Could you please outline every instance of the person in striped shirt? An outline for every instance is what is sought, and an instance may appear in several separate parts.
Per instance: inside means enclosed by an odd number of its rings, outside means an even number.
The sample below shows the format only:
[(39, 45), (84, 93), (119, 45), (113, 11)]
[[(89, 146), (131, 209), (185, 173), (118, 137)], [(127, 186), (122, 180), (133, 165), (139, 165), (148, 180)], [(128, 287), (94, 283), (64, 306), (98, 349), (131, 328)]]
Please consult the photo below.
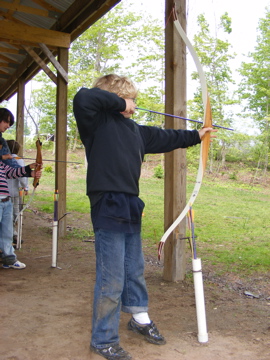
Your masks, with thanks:
[(9, 166), (5, 164), (0, 159), (0, 246), (2, 261), (3, 262), (2, 267), (5, 269), (13, 268), (14, 269), (23, 269), (27, 266), (18, 260), (13, 247), (13, 207), (10, 195), (8, 186), (7, 179), (15, 179), (21, 177), (33, 177), (40, 178), (42, 172), (33, 170), (37, 164), (35, 163), (28, 165), (24, 167), (14, 168)]
[[(17, 221), (20, 210), (20, 190), (23, 190), (24, 195), (28, 195), (28, 177), (21, 177), (16, 179), (7, 179), (10, 194), (13, 205), (13, 244), (17, 244), (18, 233), (17, 230), (18, 225)], [(8, 140), (6, 141), (13, 159), (15, 159), (19, 166), (24, 167), (25, 165), (24, 159), (18, 156), (21, 146), (17, 141), (13, 140)], [(22, 241), (23, 244), (23, 240)]]

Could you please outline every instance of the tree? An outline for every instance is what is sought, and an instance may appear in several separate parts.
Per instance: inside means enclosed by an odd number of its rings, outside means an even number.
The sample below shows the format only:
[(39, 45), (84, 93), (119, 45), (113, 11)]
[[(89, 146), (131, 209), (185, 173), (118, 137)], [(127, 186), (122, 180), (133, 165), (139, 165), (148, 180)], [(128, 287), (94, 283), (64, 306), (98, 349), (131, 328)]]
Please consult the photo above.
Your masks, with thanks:
[[(158, 22), (150, 17), (146, 20), (143, 15), (135, 12), (130, 8), (131, 2), (126, 2), (118, 5), (83, 33), (78, 39), (73, 42), (70, 50), (69, 69), (68, 102), (68, 133), (73, 142), (70, 146), (76, 147), (78, 135), (72, 108), (72, 100), (78, 89), (84, 86), (90, 87), (96, 77), (108, 73), (120, 73), (131, 77), (142, 89), (138, 100), (152, 109), (160, 110), (163, 99), (163, 64), (164, 42), (163, 27)], [(33, 96), (32, 112), (39, 114), (40, 131), (53, 133), (55, 126), (55, 87), (43, 72), (35, 78), (43, 84), (41, 89), (34, 91)], [(153, 121), (149, 116), (144, 115), (143, 121)], [(142, 114), (138, 113), (133, 119), (142, 119)]]
[[(235, 54), (229, 53), (230, 47), (228, 40), (222, 40), (212, 36), (211, 37), (209, 25), (206, 20), (205, 16), (202, 14), (198, 16), (198, 23), (200, 30), (194, 37), (194, 46), (197, 53), (204, 68), (211, 100), (212, 113), (213, 117), (218, 124), (226, 127), (231, 126), (232, 121), (232, 117), (230, 113), (225, 111), (225, 106), (235, 104), (237, 101), (233, 99), (233, 96), (230, 92), (230, 86), (234, 83), (229, 65), (229, 61), (235, 57)], [(188, 106), (191, 118), (198, 119), (203, 121), (203, 106), (201, 98), (201, 89), (198, 87), (193, 100), (189, 101)], [(223, 165), (225, 161), (226, 150), (231, 140), (231, 133), (220, 131), (219, 136), (220, 145), (219, 149)], [(217, 30), (222, 30), (223, 34), (230, 34), (232, 30), (231, 27), (231, 19), (226, 12), (220, 19), (220, 23)], [(196, 80), (198, 79), (198, 74), (194, 72), (191, 77)]]
[(260, 19), (258, 29), (260, 33), (257, 38), (257, 44), (254, 52), (249, 53), (250, 62), (242, 62), (239, 72), (244, 77), (240, 84), (239, 91), (241, 99), (246, 100), (246, 106), (244, 110), (249, 116), (253, 116), (261, 132), (260, 141), (262, 141), (264, 145), (262, 151), (265, 155), (264, 166), (266, 172), (269, 160), (270, 136), (269, 138), (270, 132), (269, 124), (270, 118), (270, 60), (269, 56), (270, 50), (270, 10), (266, 8), (266, 15), (264, 19)]

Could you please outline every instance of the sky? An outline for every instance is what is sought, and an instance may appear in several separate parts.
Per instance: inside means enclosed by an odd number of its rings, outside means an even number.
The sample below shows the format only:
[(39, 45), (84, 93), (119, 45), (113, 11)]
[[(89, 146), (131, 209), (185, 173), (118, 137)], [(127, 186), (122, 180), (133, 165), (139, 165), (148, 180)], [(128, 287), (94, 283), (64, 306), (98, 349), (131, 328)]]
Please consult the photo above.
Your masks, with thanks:
[[(232, 30), (231, 34), (227, 36), (227, 39), (232, 46), (231, 53), (236, 53), (236, 58), (230, 61), (231, 70), (236, 83), (240, 76), (236, 71), (240, 66), (242, 62), (248, 62), (247, 56), (249, 52), (253, 52), (255, 48), (258, 34), (257, 30), (259, 23), (259, 19), (265, 18), (266, 10), (267, 6), (270, 10), (270, 0), (258, 0), (254, 2), (243, 0), (186, 0), (187, 8), (187, 34), (191, 42), (196, 31), (198, 31), (197, 24), (197, 18), (199, 14), (204, 14), (207, 22), (210, 24), (210, 28), (213, 35), (215, 34), (217, 25), (219, 22), (220, 16), (227, 12), (232, 21)], [(165, 0), (145, 0), (143, 1), (138, 1), (153, 17), (164, 18), (164, 12)], [(188, 99), (192, 99), (196, 85), (189, 75), (192, 71), (196, 71), (194, 62), (191, 56), (187, 55), (187, 95)], [(238, 131), (243, 131), (251, 135), (258, 133), (253, 123), (252, 119), (245, 119), (245, 127), (243, 130), (243, 122), (235, 118), (234, 128)], [(241, 111), (240, 107), (234, 112)]]
[[(258, 0), (252, 3), (251, 1), (243, 0), (186, 0), (187, 6), (187, 29), (188, 35), (191, 39), (193, 34), (196, 32), (196, 20), (198, 15), (203, 13), (205, 15), (206, 19), (214, 28), (221, 15), (227, 12), (232, 19), (232, 32), (230, 41), (234, 46), (238, 53), (246, 53), (253, 50), (254, 45), (256, 41), (256, 31), (259, 19), (265, 17), (265, 9), (268, 5), (270, 9), (270, 0)], [(154, 17), (164, 17), (164, 12), (165, 0), (142, 0), (136, 2), (138, 7), (140, 4), (146, 12), (150, 13)]]
[[(197, 18), (199, 14), (204, 14), (214, 34), (216, 25), (219, 21), (221, 15), (227, 12), (232, 19), (232, 32), (227, 39), (232, 45), (232, 51), (237, 53), (236, 58), (231, 61), (231, 68), (233, 72), (239, 67), (242, 61), (247, 61), (245, 57), (248, 53), (253, 51), (256, 44), (257, 34), (257, 30), (259, 19), (265, 17), (266, 7), (270, 8), (270, 0), (258, 0), (254, 2), (243, 0), (186, 0), (187, 6), (187, 35), (191, 41), (197, 30)], [(152, 17), (161, 19), (163, 22), (164, 14), (165, 0), (121, 0), (127, 3), (132, 2), (136, 4), (136, 9), (149, 13)], [(16, 115), (16, 96), (9, 103), (9, 108)], [(193, 59), (187, 58), (188, 67), (193, 71)], [(187, 85), (188, 93), (193, 94), (193, 90), (189, 93), (189, 88), (192, 88), (192, 84), (188, 78)], [(26, 92), (29, 93), (32, 86), (31, 83), (27, 83)]]
[[(239, 67), (242, 61), (245, 61), (245, 55), (253, 51), (256, 44), (258, 23), (260, 18), (264, 18), (266, 11), (265, 12), (266, 7), (270, 7), (270, 0), (258, 0), (252, 3), (251, 1), (243, 0), (186, 0), (187, 8), (187, 35), (191, 41), (197, 30), (197, 18), (199, 14), (204, 14), (208, 23), (210, 24), (211, 31), (215, 34), (215, 28), (219, 21), (221, 15), (227, 12), (232, 19), (232, 33), (229, 35), (228, 40), (232, 45), (233, 51), (237, 53), (237, 57), (232, 64), (233, 69)], [(164, 13), (165, 0), (142, 0), (137, 2), (137, 6), (141, 5), (144, 9), (146, 11), (154, 17), (161, 18), (163, 19)], [(130, 0), (122, 0), (127, 2)]]

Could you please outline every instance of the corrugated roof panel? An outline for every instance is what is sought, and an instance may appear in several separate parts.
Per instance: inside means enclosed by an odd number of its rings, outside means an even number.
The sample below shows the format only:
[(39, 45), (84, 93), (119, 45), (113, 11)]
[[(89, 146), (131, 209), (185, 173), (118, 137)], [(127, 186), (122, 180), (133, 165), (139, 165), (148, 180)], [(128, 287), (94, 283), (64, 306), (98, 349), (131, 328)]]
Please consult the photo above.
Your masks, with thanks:
[(52, 19), (50, 18), (37, 15), (30, 15), (30, 16), (27, 14), (19, 12), (17, 12), (12, 16), (16, 19), (30, 26), (38, 27), (40, 28), (49, 29), (53, 26), (57, 19)]
[[(75, 0), (46, 0), (46, 2), (49, 6), (47, 7), (55, 8), (61, 11), (62, 13), (65, 12), (74, 1)], [(38, 4), (33, 1), (29, 0), (21, 0), (21, 4), (27, 6), (29, 6), (35, 8), (43, 9), (45, 8)]]

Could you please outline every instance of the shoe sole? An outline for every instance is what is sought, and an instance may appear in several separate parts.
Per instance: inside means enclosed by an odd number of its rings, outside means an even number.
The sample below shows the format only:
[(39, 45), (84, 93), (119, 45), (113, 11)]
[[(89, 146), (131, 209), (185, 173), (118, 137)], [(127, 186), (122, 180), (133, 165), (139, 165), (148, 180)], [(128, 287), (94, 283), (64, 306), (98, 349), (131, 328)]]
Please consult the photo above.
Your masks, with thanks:
[(135, 328), (133, 328), (129, 323), (128, 326), (128, 330), (132, 331), (137, 334), (138, 334), (144, 337), (145, 340), (152, 344), (159, 345), (164, 345), (166, 344), (166, 340), (165, 339), (160, 341), (157, 341), (149, 337), (146, 336), (148, 335), (141, 334), (140, 331)]
[[(97, 354), (103, 357), (108, 359), (109, 357), (103, 356), (105, 355), (100, 353), (99, 349), (96, 348), (91, 345), (90, 346), (90, 350), (96, 354)], [(126, 359), (127, 360), (132, 360), (132, 359), (131, 355), (126, 354), (128, 355), (123, 355), (122, 360)], [(114, 357), (112, 354), (110, 357), (111, 358), (117, 359), (117, 357)], [(121, 360), (120, 356), (118, 359)]]
[(25, 267), (14, 267), (10, 266), (6, 267), (2, 266), (3, 269), (10, 269), (21, 270), (27, 268)]

